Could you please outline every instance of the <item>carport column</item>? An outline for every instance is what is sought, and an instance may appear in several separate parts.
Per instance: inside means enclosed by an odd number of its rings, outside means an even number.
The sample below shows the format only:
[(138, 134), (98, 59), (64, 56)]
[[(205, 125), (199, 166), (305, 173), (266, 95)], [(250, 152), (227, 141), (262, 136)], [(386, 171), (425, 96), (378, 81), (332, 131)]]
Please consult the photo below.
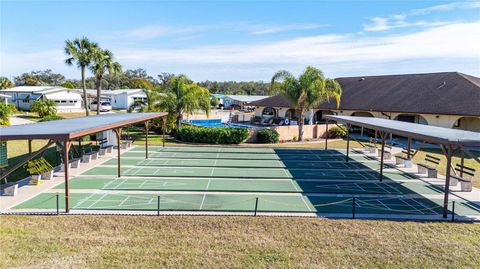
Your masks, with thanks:
[(412, 140), (409, 136), (407, 144), (407, 159), (410, 160), (411, 158), (411, 146)]
[(32, 140), (30, 139), (28, 140), (28, 144), (29, 156), (33, 155), (32, 154)]
[(67, 140), (64, 141), (63, 152), (64, 169), (65, 183), (65, 212), (69, 214), (70, 209), (69, 208), (69, 154), (68, 154), (70, 149), (71, 143), (71, 141)]
[(463, 147), (461, 150), (461, 159), (460, 163), (461, 167), (460, 172), (460, 177), (463, 177), (463, 170), (465, 153)]
[(349, 150), (350, 134), (350, 124), (345, 125), (348, 127), (346, 127), (347, 129), (347, 140), (346, 155), (346, 162), (349, 162)]
[(113, 129), (114, 133), (115, 132), (117, 140), (117, 176), (120, 177), (121, 177), (121, 155), (120, 157), (121, 149), (121, 135), (122, 129), (120, 128), (116, 128), (118, 129)]
[(146, 154), (145, 158), (148, 159), (148, 138), (149, 126), (149, 122), (147, 121), (145, 121), (145, 148), (146, 146), (145, 154)]
[(448, 212), (448, 208), (449, 188), (450, 182), (451, 166), (451, 162), (453, 151), (452, 145), (448, 145), (446, 154), (447, 161), (446, 170), (446, 178), (444, 192), (443, 214), (443, 218), (447, 218)]
[(385, 139), (385, 137), (388, 135), (384, 132), (380, 132), (381, 140), (382, 138), (381, 148), (381, 152), (380, 169), (380, 181), (381, 183), (383, 179), (383, 175), (384, 157)]
[(329, 128), (328, 122), (329, 122), (327, 118), (326, 122), (326, 126), (325, 137), (325, 150), (329, 149), (328, 148), (328, 128), (329, 130), (328, 126)]

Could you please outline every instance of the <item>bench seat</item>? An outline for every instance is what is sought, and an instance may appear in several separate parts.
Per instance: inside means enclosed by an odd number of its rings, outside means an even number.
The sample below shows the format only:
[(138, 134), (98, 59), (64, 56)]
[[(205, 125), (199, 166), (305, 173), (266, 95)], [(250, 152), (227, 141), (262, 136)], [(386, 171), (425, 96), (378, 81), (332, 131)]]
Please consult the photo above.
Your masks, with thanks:
[(2, 186), (3, 194), (5, 196), (16, 196), (18, 192), (18, 183), (16, 182), (12, 182), (14, 183), (8, 183)]
[[(459, 176), (453, 175), (451, 175), (450, 180), (450, 186), (454, 186), (457, 184), (460, 183), (460, 187), (462, 192), (471, 192), (472, 190), (473, 185), (471, 180), (465, 179)], [(456, 184), (455, 185), (452, 185), (452, 181), (455, 181)]]
[(437, 172), (436, 168), (433, 167), (425, 164), (417, 164), (418, 172), (420, 174), (428, 174), (426, 175), (430, 178), (437, 178)]

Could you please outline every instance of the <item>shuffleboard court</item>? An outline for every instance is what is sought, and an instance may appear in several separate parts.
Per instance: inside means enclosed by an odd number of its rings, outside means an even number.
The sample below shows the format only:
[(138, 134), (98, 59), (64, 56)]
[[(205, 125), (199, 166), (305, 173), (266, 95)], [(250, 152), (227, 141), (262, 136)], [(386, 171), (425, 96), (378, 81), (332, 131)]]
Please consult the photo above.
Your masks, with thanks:
[[(218, 153), (172, 152), (149, 152), (149, 158), (160, 158), (183, 159), (235, 159), (258, 160), (294, 160), (317, 161), (333, 162), (331, 161), (345, 162), (345, 156), (339, 155), (325, 155), (311, 154), (307, 155), (301, 154), (289, 154), (287, 155), (267, 154), (235, 153)], [(352, 155), (349, 159), (353, 161), (371, 161), (376, 160), (375, 158), (363, 155)], [(129, 151), (122, 154), (125, 157), (145, 157), (145, 153), (140, 151)]]
[[(293, 179), (297, 180), (304, 179), (324, 179), (328, 180), (335, 179), (362, 180), (379, 180), (379, 172), (371, 170), (367, 171), (361, 170), (339, 170), (329, 169), (325, 170), (303, 169), (267, 168), (245, 168), (239, 169), (235, 168), (215, 167), (189, 167), (188, 169), (184, 167), (160, 167), (134, 166), (124, 167), (121, 168), (121, 176), (140, 176), (163, 177), (209, 177), (232, 178), (264, 178)], [(113, 166), (103, 166), (96, 167), (84, 172), (84, 175), (108, 175), (113, 176), (117, 174), (117, 168)], [(410, 174), (398, 172), (384, 172), (384, 178), (391, 179), (401, 179), (406, 180), (416, 178)]]
[[(158, 210), (158, 200), (160, 200), (160, 211), (202, 211), (254, 211), (255, 201), (258, 197), (258, 211), (275, 212), (335, 213), (341, 213), (348, 214), (352, 212), (353, 202), (352, 198), (299, 195), (277, 195), (223, 194), (165, 194), (157, 195), (153, 194), (103, 193), (71, 193), (71, 199), (72, 209), (91, 210)], [(371, 198), (360, 197), (355, 199), (356, 213), (375, 214), (388, 214), (439, 215), (442, 210), (442, 199), (433, 199), (415, 198), (417, 199), (375, 197)], [(15, 207), (19, 209), (49, 209), (54, 210), (56, 206), (56, 193), (43, 193)], [(479, 209), (474, 207), (467, 202), (458, 200), (456, 204), (456, 214), (474, 215), (479, 213)], [(63, 199), (60, 199), (60, 207), (64, 207)]]
[[(70, 188), (75, 189), (128, 190), (152, 190), (193, 191), (242, 192), (267, 192), (318, 193), (359, 194), (393, 194), (397, 195), (414, 194), (437, 194), (442, 193), (440, 189), (429, 184), (421, 182), (409, 183), (398, 183), (392, 182), (387, 184), (376, 182), (356, 182), (334, 181), (302, 181), (280, 180), (250, 179), (198, 179), (176, 178), (112, 178), (90, 177), (77, 177), (70, 180)], [(64, 188), (63, 183), (54, 188), (60, 190)]]
[[(253, 160), (242, 160), (220, 159), (156, 159), (134, 158), (122, 158), (122, 165), (149, 166), (189, 167), (234, 167), (281, 168), (297, 168), (320, 169), (380, 169), (380, 164), (373, 162), (366, 162), (362, 163), (358, 162), (321, 162), (312, 161), (306, 162), (291, 160), (279, 161), (281, 160), (264, 160), (260, 162)], [(114, 158), (103, 163), (107, 165), (117, 165), (118, 159)], [(394, 168), (392, 164), (385, 167)]]
[[(217, 147), (181, 147), (169, 148), (153, 147), (148, 159), (144, 158), (143, 147), (136, 147), (122, 154), (121, 177), (117, 178), (117, 159), (112, 159), (88, 170), (70, 180), (71, 209), (82, 210), (158, 210), (158, 202), (160, 201), (160, 210), (173, 211), (253, 211), (258, 197), (258, 212), (297, 212), (325, 214), (330, 213), (350, 214), (354, 206), (356, 214), (421, 215), (439, 216), (442, 212), (443, 187), (422, 180), (416, 175), (403, 172), (391, 165), (385, 167), (383, 177), (384, 181), (380, 182), (379, 163), (376, 158), (356, 153), (350, 155), (349, 162), (346, 162), (344, 152), (335, 150), (324, 151), (320, 150)], [(65, 186), (61, 184), (54, 189), (40, 194), (14, 207), (18, 209), (56, 209), (56, 191), (62, 193)], [(480, 215), (480, 206), (458, 198), (452, 198), (456, 200), (456, 214)], [(58, 201), (63, 208), (63, 198)]]

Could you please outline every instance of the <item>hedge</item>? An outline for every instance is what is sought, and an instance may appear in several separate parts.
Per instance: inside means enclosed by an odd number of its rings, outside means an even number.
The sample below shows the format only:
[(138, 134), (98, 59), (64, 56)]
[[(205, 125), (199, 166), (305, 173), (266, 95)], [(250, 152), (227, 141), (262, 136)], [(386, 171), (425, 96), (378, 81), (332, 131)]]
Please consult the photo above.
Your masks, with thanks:
[(335, 126), (330, 128), (329, 127), (328, 133), (328, 137), (331, 138), (338, 138), (345, 137), (346, 135), (346, 128), (342, 126), (342, 128), (338, 127), (339, 126)]
[(257, 132), (257, 142), (260, 143), (278, 143), (279, 141), (279, 134), (276, 130), (270, 129), (263, 129)]
[(247, 128), (228, 128), (224, 127), (214, 128), (203, 127), (184, 125), (176, 130), (176, 139), (187, 142), (205, 143), (216, 144), (238, 144), (242, 142), (247, 139), (249, 134)]

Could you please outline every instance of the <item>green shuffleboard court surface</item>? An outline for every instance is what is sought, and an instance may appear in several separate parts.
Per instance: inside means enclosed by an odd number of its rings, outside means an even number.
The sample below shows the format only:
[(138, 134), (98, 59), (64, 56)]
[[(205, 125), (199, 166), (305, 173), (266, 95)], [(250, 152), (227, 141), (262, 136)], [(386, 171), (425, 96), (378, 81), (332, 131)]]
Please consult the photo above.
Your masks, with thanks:
[[(148, 158), (160, 158), (183, 159), (233, 159), (256, 160), (292, 160), (315, 161), (323, 161), (328, 162), (332, 161), (345, 162), (345, 156), (339, 155), (331, 155), (309, 154), (308, 155), (302, 154), (296, 154), (280, 155), (273, 153), (258, 154), (252, 153), (232, 153), (188, 152), (153, 152), (149, 151)], [(123, 157), (145, 157), (145, 152), (139, 151), (129, 151), (122, 154)], [(376, 159), (371, 157), (362, 155), (352, 155), (349, 160), (356, 161), (371, 161)]]
[[(293, 160), (264, 160), (260, 161), (256, 160), (250, 160), (216, 159), (156, 159), (134, 158), (122, 158), (122, 165), (149, 166), (189, 167), (231, 167), (276, 168), (298, 168), (321, 169), (379, 169), (380, 167), (379, 163), (375, 162), (321, 162), (311, 161), (305, 162)], [(109, 165), (117, 165), (118, 159), (114, 158), (103, 163)], [(387, 167), (394, 167), (391, 165), (387, 165)]]
[[(313, 193), (362, 194), (393, 194), (397, 195), (414, 194), (437, 194), (442, 193), (440, 189), (429, 184), (421, 182), (392, 183), (368, 182), (323, 181), (305, 181), (252, 179), (198, 179), (176, 178), (126, 178), (78, 177), (70, 180), (70, 189), (81, 189), (122, 190), (142, 190), (163, 191), (167, 190), (176, 191), (202, 191), (233, 192), (273, 192)], [(60, 190), (65, 187), (63, 183), (54, 188)]]
[[(110, 159), (69, 180), (71, 209), (82, 210), (142, 210), (153, 211), (158, 210), (158, 201), (162, 211), (254, 211), (256, 201), (258, 197), (258, 212), (299, 212), (325, 214), (330, 213), (351, 214), (354, 201), (356, 214), (423, 215), (438, 215), (442, 213), (443, 193), (443, 185), (439, 183), (432, 184), (423, 180), (417, 175), (402, 172), (392, 164), (386, 164), (382, 182), (380, 182), (380, 164), (376, 158), (352, 151), (347, 162), (345, 151), (339, 150), (224, 147), (149, 147), (149, 158), (145, 159), (145, 148), (136, 146), (122, 154), (121, 177), (117, 177), (117, 158)], [(59, 208), (64, 208), (64, 199), (63, 194), (65, 185), (61, 183), (46, 193), (42, 193), (14, 207), (18, 209), (56, 210), (57, 198), (55, 191), (59, 192)], [(455, 197), (456, 204), (455, 209), (456, 214), (473, 215), (480, 215), (480, 205)]]
[[(158, 201), (160, 196), (160, 210), (167, 211), (175, 210), (182, 211), (254, 211), (256, 198), (258, 198), (258, 211), (279, 212), (288, 212), (341, 213), (348, 214), (352, 212), (353, 202), (352, 198), (299, 195), (282, 195), (220, 194), (163, 194), (159, 195), (118, 193), (113, 194), (101, 193), (71, 193), (71, 209), (92, 210), (158, 210)], [(377, 214), (393, 214), (438, 215), (442, 212), (441, 199), (430, 200), (421, 198), (416, 199), (371, 197), (367, 198), (356, 198), (355, 203), (356, 213)], [(15, 207), (19, 209), (27, 209), (31, 208), (56, 210), (56, 193), (43, 193)], [(464, 201), (457, 201), (455, 210), (457, 214), (474, 215), (480, 212)], [(59, 208), (65, 208), (63, 197), (59, 195)]]

